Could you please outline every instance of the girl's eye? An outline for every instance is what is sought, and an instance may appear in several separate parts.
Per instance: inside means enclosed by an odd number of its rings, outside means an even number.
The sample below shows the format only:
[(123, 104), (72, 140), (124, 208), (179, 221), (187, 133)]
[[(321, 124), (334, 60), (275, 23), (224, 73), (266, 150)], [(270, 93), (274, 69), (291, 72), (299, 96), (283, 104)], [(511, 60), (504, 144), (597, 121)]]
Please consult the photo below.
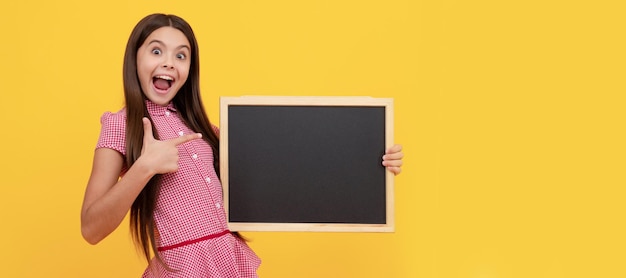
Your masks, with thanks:
[(176, 57), (181, 60), (182, 60), (186, 59), (186, 55), (181, 53), (179, 55), (178, 53)]
[(153, 49), (152, 52), (154, 54), (160, 55), (161, 54), (161, 50), (159, 49)]

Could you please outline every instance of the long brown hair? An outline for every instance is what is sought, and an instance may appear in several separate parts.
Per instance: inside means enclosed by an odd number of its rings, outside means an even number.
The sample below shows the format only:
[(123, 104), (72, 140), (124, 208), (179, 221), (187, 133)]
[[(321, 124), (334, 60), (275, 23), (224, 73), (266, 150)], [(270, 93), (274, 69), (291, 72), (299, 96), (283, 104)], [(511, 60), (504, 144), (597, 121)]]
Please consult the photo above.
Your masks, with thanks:
[[(151, 14), (140, 20), (132, 31), (127, 44), (125, 52), (123, 70), (123, 78), (127, 118), (126, 123), (126, 164), (130, 167), (139, 158), (143, 145), (143, 128), (142, 117), (150, 117), (145, 104), (146, 98), (142, 91), (137, 74), (137, 51), (151, 33), (159, 28), (167, 26), (175, 28), (181, 31), (189, 41), (191, 50), (191, 60), (188, 78), (172, 101), (184, 122), (191, 130), (202, 133), (202, 137), (212, 148), (214, 158), (213, 165), (219, 178), (219, 138), (212, 128), (201, 99), (199, 81), (199, 60), (198, 45), (191, 26), (183, 19), (175, 15), (157, 14)], [(156, 249), (154, 220), (153, 215), (159, 188), (160, 175), (155, 175), (147, 184), (131, 206), (130, 215), (131, 233), (136, 244), (148, 261), (152, 252), (159, 261), (163, 263)], [(158, 134), (153, 126), (154, 137), (158, 139)]]

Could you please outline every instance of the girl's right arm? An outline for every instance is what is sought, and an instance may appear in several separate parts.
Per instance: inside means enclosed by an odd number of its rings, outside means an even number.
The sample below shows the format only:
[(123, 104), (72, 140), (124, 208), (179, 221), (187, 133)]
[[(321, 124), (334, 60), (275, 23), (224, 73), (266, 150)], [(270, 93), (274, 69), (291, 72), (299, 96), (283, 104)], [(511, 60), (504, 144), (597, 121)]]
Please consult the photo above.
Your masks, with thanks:
[(124, 162), (123, 155), (112, 149), (100, 148), (95, 151), (91, 175), (88, 182), (81, 212), (81, 232), (86, 241), (92, 244), (96, 244), (116, 229), (123, 220), (136, 198), (153, 175), (173, 172), (178, 169), (178, 154), (177, 145), (196, 139), (201, 138), (201, 134), (189, 134), (169, 140), (163, 141), (156, 140), (153, 135), (150, 121), (144, 117), (144, 137), (141, 155), (128, 170), (123, 177), (119, 178)]
[(116, 229), (123, 220), (135, 199), (149, 180), (155, 174), (139, 159), (129, 169), (122, 179), (118, 179), (122, 169), (124, 158), (120, 153), (114, 150), (106, 148), (100, 148), (95, 151), (91, 175), (88, 182), (84, 198), (81, 214), (81, 232), (86, 241), (92, 244), (96, 244), (107, 236)]

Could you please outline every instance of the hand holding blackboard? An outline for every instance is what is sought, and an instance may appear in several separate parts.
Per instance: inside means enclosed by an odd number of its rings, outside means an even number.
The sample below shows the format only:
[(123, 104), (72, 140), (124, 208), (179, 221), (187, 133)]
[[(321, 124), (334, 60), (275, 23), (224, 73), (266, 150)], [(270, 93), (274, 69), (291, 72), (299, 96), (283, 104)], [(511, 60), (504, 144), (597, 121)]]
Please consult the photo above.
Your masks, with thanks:
[(404, 155), (402, 152), (402, 145), (396, 144), (388, 149), (383, 157), (383, 166), (387, 167), (388, 170), (397, 175), (401, 173), (402, 159)]

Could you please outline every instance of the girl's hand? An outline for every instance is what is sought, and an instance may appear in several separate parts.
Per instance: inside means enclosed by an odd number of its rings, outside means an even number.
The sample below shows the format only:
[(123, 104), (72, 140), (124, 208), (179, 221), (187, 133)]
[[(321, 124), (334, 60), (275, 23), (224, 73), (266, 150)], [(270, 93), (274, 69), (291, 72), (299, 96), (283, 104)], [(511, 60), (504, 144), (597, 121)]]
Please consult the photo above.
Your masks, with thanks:
[(402, 159), (404, 155), (402, 152), (402, 146), (396, 143), (395, 145), (386, 150), (386, 152), (383, 156), (383, 160), (382, 165), (386, 167), (391, 172), (395, 175), (401, 174)]
[(178, 151), (177, 146), (189, 141), (201, 138), (201, 133), (189, 134), (168, 140), (161, 141), (154, 138), (151, 123), (148, 118), (144, 117), (143, 120), (144, 133), (143, 146), (140, 158), (149, 169), (156, 174), (162, 174), (174, 172), (178, 170)]

